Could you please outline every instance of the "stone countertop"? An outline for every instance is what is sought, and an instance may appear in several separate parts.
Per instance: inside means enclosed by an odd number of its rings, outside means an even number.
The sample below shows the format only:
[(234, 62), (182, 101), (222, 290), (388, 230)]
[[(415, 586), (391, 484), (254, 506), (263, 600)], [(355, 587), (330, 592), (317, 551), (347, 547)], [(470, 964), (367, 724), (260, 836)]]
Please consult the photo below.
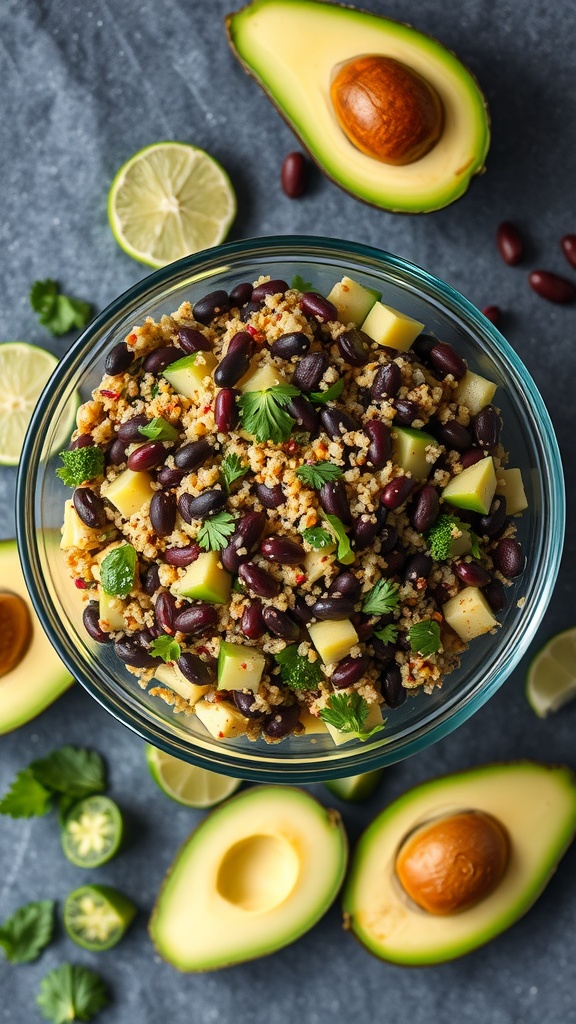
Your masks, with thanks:
[[(2, 185), (0, 304), (2, 340), (25, 339), (63, 355), (74, 336), (53, 340), (38, 323), (28, 303), (29, 286), (37, 278), (55, 277), (67, 293), (90, 300), (97, 311), (148, 272), (118, 249), (108, 227), (105, 201), (116, 169), (139, 148), (162, 139), (181, 139), (207, 149), (229, 170), (240, 206), (231, 239), (267, 234), (310, 233), (347, 238), (385, 248), (433, 271), (481, 307), (495, 303), (504, 310), (503, 332), (535, 378), (550, 411), (565, 459), (569, 508), (567, 545), (555, 594), (530, 654), (555, 631), (574, 625), (576, 558), (574, 539), (576, 480), (573, 433), (575, 309), (547, 304), (528, 289), (527, 270), (541, 266), (572, 276), (558, 246), (562, 234), (575, 231), (576, 117), (573, 85), (574, 9), (567, 0), (549, 6), (522, 0), (464, 0), (454, 7), (436, 1), (364, 0), (365, 7), (417, 25), (455, 51), (480, 79), (492, 110), (493, 140), (486, 173), (456, 205), (424, 217), (396, 216), (364, 206), (314, 171), (307, 194), (297, 202), (285, 198), (278, 185), (281, 160), (297, 143), (270, 103), (234, 60), (224, 39), (223, 16), (238, 0), (155, 3), (151, 0), (4, 0), (0, 10), (0, 178)], [(86, 964), (103, 974), (112, 995), (112, 1005), (97, 1018), (102, 1024), (234, 1022), (238, 1024), (344, 1024), (351, 1019), (367, 1024), (384, 1019), (399, 1024), (569, 1024), (576, 1021), (574, 997), (576, 850), (569, 851), (547, 891), (524, 919), (484, 949), (440, 967), (407, 971), (375, 961), (341, 930), (337, 906), (301, 941), (268, 958), (213, 974), (184, 976), (159, 960), (146, 936), (146, 920), (161, 880), (177, 848), (202, 815), (172, 803), (156, 788), (146, 768), (142, 741), (118, 724), (77, 685), (38, 719), (0, 740), (0, 793), (27, 762), (63, 743), (92, 745), (107, 756), (112, 794), (126, 810), (131, 838), (123, 854), (90, 877), (127, 891), (141, 912), (121, 946), (100, 956), (77, 949), (58, 926), (56, 940), (33, 965), (12, 966), (0, 959), (0, 1021), (24, 1024), (40, 1019), (33, 1000), (43, 974), (64, 960)], [(439, 774), (494, 760), (529, 757), (575, 764), (576, 704), (544, 722), (535, 718), (522, 693), (529, 654), (498, 694), (464, 726), (432, 748), (388, 770), (378, 794), (366, 805), (341, 808), (352, 840), (382, 805), (413, 784)], [(61, 857), (56, 821), (49, 817), (27, 821), (2, 818), (0, 825), (0, 921), (28, 899), (60, 899), (87, 878)], [(526, 262), (516, 269), (503, 265), (495, 246), (495, 227), (504, 219), (516, 222), (527, 240)], [(12, 536), (15, 470), (0, 470), (1, 536)], [(322, 800), (334, 801), (322, 787), (313, 787)]]

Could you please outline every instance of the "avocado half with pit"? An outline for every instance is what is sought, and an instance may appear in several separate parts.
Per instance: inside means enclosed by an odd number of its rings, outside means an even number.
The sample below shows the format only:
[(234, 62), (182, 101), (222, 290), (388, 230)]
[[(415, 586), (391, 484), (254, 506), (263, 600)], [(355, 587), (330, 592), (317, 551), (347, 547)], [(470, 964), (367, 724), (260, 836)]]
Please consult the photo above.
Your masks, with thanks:
[(154, 945), (162, 957), (181, 971), (209, 971), (263, 956), (282, 948), (303, 935), (324, 915), (336, 897), (342, 883), (347, 863), (347, 841), (339, 813), (325, 808), (305, 791), (289, 787), (254, 787), (234, 797), (212, 812), (196, 829), (182, 847), (162, 886), (148, 927)]
[(569, 768), (526, 762), (484, 766), (428, 782), (404, 794), (383, 811), (364, 832), (353, 855), (343, 898), (345, 925), (376, 957), (399, 964), (414, 966), (437, 964), (463, 955), (491, 940), (518, 920), (539, 897), (574, 836), (576, 825), (576, 780)]
[(486, 102), (475, 79), (454, 54), (433, 39), (407, 25), (371, 13), (318, 0), (256, 0), (226, 20), (229, 41), (236, 57), (264, 90), (322, 170), (333, 181), (359, 199), (393, 212), (430, 212), (450, 204), (466, 191), (472, 178), (483, 171), (490, 140), (489, 119)]

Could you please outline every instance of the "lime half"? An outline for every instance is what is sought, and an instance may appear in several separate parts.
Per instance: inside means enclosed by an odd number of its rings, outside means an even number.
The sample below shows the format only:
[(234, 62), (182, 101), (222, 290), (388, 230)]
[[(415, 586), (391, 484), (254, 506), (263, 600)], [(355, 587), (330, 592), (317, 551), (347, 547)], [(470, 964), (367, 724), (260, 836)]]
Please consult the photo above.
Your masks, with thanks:
[(120, 941), (136, 913), (136, 907), (128, 898), (114, 888), (100, 885), (85, 885), (71, 892), (66, 899), (63, 911), (64, 926), (69, 937), (78, 945), (88, 950), (97, 951), (109, 949)]
[[(17, 465), (19, 460), (27, 428), (41, 392), (58, 363), (58, 359), (48, 351), (28, 343), (16, 341), (0, 344), (0, 465)], [(65, 444), (73, 428), (77, 402), (73, 401), (59, 436), (59, 445)]]
[(146, 749), (146, 758), (152, 777), (165, 794), (174, 800), (189, 807), (198, 808), (209, 808), (230, 796), (241, 786), (241, 780), (218, 774), (190, 764), (147, 744)]
[(64, 821), (61, 834), (62, 847), (68, 860), (77, 866), (88, 868), (96, 867), (109, 861), (119, 849), (123, 833), (123, 819), (118, 806), (107, 796), (94, 795), (80, 801), (74, 805)]
[(360, 801), (368, 798), (373, 794), (377, 787), (383, 774), (383, 769), (377, 769), (370, 772), (357, 775), (333, 779), (326, 782), (326, 788), (340, 799), (346, 801)]
[(528, 669), (526, 688), (526, 696), (532, 708), (539, 717), (545, 717), (576, 697), (576, 626), (552, 637), (544, 647), (536, 654)]
[(160, 142), (140, 150), (121, 167), (113, 181), (108, 197), (108, 213), (111, 229), (118, 243), (127, 254), (152, 267), (159, 268), (185, 256), (219, 244), (225, 239), (236, 212), (236, 200), (232, 184), (222, 167), (206, 152), (193, 146), (178, 142)]

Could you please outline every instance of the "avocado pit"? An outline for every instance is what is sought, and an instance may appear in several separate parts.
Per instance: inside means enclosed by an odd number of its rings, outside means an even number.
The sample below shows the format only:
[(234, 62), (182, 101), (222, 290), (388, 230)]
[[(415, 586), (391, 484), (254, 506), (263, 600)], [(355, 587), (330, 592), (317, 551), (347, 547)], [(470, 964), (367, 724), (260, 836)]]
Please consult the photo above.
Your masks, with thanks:
[(338, 67), (331, 83), (330, 94), (336, 117), (341, 128), (353, 145), (367, 155), (387, 164), (404, 165), (417, 161), (430, 151), (440, 138), (444, 123), (444, 112), (442, 102), (437, 92), (425, 78), (405, 64), (393, 58), (380, 55), (364, 55), (351, 59)]
[(467, 811), (443, 817), (420, 827), (410, 834), (401, 846), (396, 859), (396, 873), (402, 887), (413, 902), (429, 913), (437, 915), (455, 914), (473, 907), (495, 890), (506, 872), (510, 855), (510, 841), (504, 826), (492, 815), (477, 811)]

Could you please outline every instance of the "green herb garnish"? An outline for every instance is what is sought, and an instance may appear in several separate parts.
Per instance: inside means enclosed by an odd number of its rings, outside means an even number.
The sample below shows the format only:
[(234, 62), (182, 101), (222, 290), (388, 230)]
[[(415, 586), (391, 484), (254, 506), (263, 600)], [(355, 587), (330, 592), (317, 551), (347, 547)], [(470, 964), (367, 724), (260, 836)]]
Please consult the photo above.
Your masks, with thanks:
[(67, 745), (54, 751), (43, 757), (32, 762), (29, 766), (18, 773), (8, 792), (0, 802), (0, 813), (16, 817), (42, 816), (49, 811), (53, 796), (74, 801), (105, 790), (105, 770), (103, 761), (99, 754), (94, 751)]
[(338, 398), (343, 392), (345, 384), (344, 378), (340, 378), (324, 391), (315, 391), (310, 393), (309, 398), (314, 404), (325, 404)]
[(351, 734), (364, 742), (385, 727), (385, 720), (366, 733), (364, 726), (369, 713), (369, 706), (365, 699), (357, 693), (350, 694), (332, 694), (329, 698), (326, 706), (320, 710), (319, 714), (321, 719), (327, 724), (331, 725), (339, 731)]
[(179, 431), (170, 424), (167, 420), (162, 417), (155, 417), (145, 425), (138, 427), (139, 433), (151, 440), (165, 441), (168, 442), (177, 441), (179, 437)]
[(346, 533), (345, 527), (341, 520), (337, 517), (326, 513), (325, 518), (329, 525), (337, 544), (336, 560), (344, 564), (350, 564), (354, 561), (355, 555), (351, 548), (349, 539)]
[(124, 543), (115, 548), (103, 559), (100, 567), (101, 581), (102, 588), (107, 594), (123, 598), (127, 596), (134, 587), (137, 561), (137, 553), (132, 544)]
[(51, 940), (53, 931), (55, 902), (50, 899), (28, 903), (20, 907), (0, 925), (0, 946), (3, 950), (7, 960), (13, 963), (21, 963), (30, 962), (36, 959)]
[(235, 530), (235, 523), (234, 516), (230, 513), (226, 511), (222, 511), (205, 520), (199, 530), (196, 539), (201, 548), (205, 550), (213, 550), (218, 551), (224, 548), (228, 544), (228, 539)]
[(332, 536), (327, 530), (320, 526), (314, 526), (304, 530), (302, 534), (302, 539), (315, 549), (320, 549), (332, 545)]
[(227, 491), (230, 491), (232, 483), (246, 475), (250, 471), (250, 466), (242, 463), (238, 455), (230, 453), (225, 455), (221, 463), (220, 469), (222, 481)]
[(88, 1021), (101, 1009), (107, 1005), (109, 1001), (101, 978), (95, 973), (80, 965), (64, 964), (52, 970), (42, 981), (36, 1002), (43, 1016), (54, 1024), (67, 1024), (74, 1021)]
[(273, 656), (280, 667), (280, 677), (284, 683), (293, 689), (298, 691), (317, 690), (322, 677), (322, 672), (319, 659), (314, 662), (310, 662), (307, 656), (303, 656), (298, 653), (298, 644), (291, 644)]
[(398, 627), (391, 623), (380, 630), (374, 631), (374, 635), (385, 644), (394, 644), (397, 638), (398, 632)]
[(441, 645), (440, 626), (435, 620), (422, 620), (413, 624), (408, 633), (408, 639), (410, 643), (412, 651), (418, 653), (423, 657), (427, 657), (439, 651)]
[(181, 648), (179, 643), (171, 636), (167, 634), (163, 634), (152, 641), (149, 647), (150, 653), (155, 657), (161, 658), (164, 662), (169, 663), (177, 661), (181, 653)]
[(468, 533), (473, 555), (477, 558), (481, 556), (479, 545), (480, 539), (470, 528), (469, 524), (462, 521), (455, 515), (451, 513), (443, 513), (428, 532), (427, 537), (430, 554), (435, 561), (442, 561), (451, 557), (452, 543), (456, 539), (455, 532)]
[(301, 275), (297, 274), (292, 278), (291, 285), (291, 289), (297, 290), (301, 292), (309, 292), (315, 290), (311, 282), (307, 282)]
[(52, 793), (37, 781), (31, 768), (26, 768), (18, 773), (9, 790), (0, 802), (0, 814), (8, 815), (14, 818), (24, 818), (44, 815), (50, 810)]
[(56, 336), (64, 335), (74, 328), (81, 329), (85, 327), (91, 317), (91, 305), (86, 302), (72, 298), (60, 293), (57, 282), (47, 279), (33, 283), (30, 293), (30, 302), (34, 310), (39, 316), (40, 323)]
[(300, 480), (308, 486), (320, 490), (324, 483), (338, 479), (344, 474), (342, 468), (335, 464), (328, 461), (311, 464), (304, 464), (296, 470), (296, 474)]
[(56, 474), (68, 487), (76, 487), (103, 475), (104, 469), (104, 452), (97, 446), (89, 446), (62, 451), (59, 456), (65, 465), (57, 469)]
[(289, 384), (281, 384), (262, 390), (247, 392), (237, 399), (243, 428), (259, 442), (271, 441), (278, 444), (288, 439), (295, 422), (286, 410), (291, 398), (301, 394), (297, 388)]
[(399, 587), (397, 583), (381, 578), (368, 593), (365, 598), (362, 607), (362, 611), (371, 615), (382, 615), (389, 614), (397, 608), (399, 601)]

